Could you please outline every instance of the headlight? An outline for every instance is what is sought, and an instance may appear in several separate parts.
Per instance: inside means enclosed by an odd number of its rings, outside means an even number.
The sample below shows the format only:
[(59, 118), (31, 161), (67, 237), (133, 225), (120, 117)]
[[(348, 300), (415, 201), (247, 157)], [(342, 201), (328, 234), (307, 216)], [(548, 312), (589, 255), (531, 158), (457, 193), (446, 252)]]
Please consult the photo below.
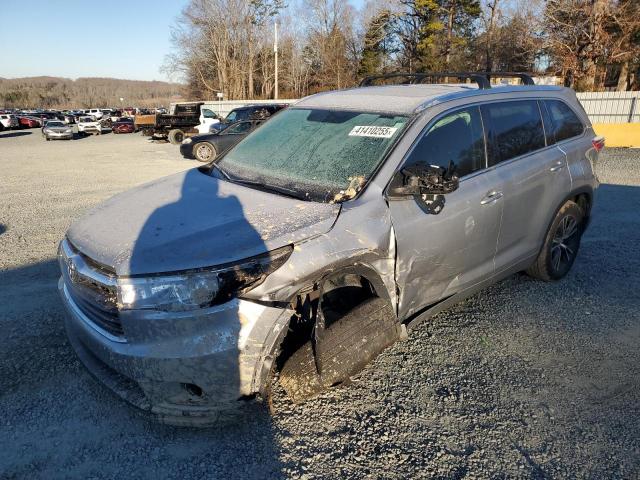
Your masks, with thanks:
[(65, 129), (64, 133), (72, 133), (72, 129), (70, 128), (66, 128), (68, 129)]
[(192, 143), (192, 139), (191, 138), (188, 138), (184, 139), (182, 143), (184, 144), (188, 144)]
[(165, 276), (137, 278), (118, 278), (118, 307), (123, 310), (142, 309), (168, 311), (184, 311), (204, 308), (223, 303), (257, 286), (265, 280), (267, 276), (285, 263), (293, 250), (290, 245), (262, 255), (248, 259), (236, 265), (213, 269), (206, 269)]

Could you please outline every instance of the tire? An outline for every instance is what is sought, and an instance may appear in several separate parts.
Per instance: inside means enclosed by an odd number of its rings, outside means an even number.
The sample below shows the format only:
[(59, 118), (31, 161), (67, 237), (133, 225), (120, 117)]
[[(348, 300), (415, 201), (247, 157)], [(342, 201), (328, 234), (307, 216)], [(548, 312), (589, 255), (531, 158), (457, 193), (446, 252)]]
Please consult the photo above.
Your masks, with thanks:
[(182, 130), (178, 129), (173, 129), (168, 132), (168, 139), (170, 143), (174, 145), (178, 145), (181, 144), (184, 138), (184, 133)]
[(46, 141), (50, 141), (51, 139), (50, 138), (45, 136)]
[(217, 156), (217, 152), (214, 146), (207, 142), (201, 142), (194, 145), (193, 149), (193, 153), (195, 157), (198, 161), (205, 162), (209, 162), (214, 161)]
[(280, 383), (294, 403), (303, 401), (325, 389), (342, 383), (361, 370), (381, 352), (400, 338), (401, 328), (388, 301), (375, 297), (364, 301), (336, 320), (323, 331), (315, 346), (315, 357), (312, 341), (307, 342), (287, 359), (280, 373)]
[(560, 280), (569, 272), (575, 260), (579, 249), (584, 220), (584, 212), (574, 201), (567, 201), (557, 213), (546, 235), (543, 246), (534, 264), (526, 270), (527, 274), (533, 277), (547, 282)]

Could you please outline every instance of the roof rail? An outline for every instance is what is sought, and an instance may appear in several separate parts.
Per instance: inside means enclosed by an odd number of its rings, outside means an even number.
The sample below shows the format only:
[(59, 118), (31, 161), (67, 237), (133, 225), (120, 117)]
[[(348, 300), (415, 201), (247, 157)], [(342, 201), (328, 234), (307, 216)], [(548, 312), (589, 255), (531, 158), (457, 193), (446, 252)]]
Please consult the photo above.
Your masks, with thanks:
[(486, 76), (486, 78), (490, 80), (492, 76), (500, 78), (509, 77), (516, 78), (520, 78), (520, 79), (524, 85), (535, 85), (534, 81), (530, 74), (519, 72), (487, 72), (481, 74)]
[(407, 79), (403, 82), (399, 82), (399, 84), (415, 84), (424, 83), (424, 80), (439, 78), (445, 78), (450, 77), (460, 79), (469, 79), (478, 84), (479, 89), (487, 89), (491, 88), (489, 80), (482, 74), (462, 72), (453, 72), (449, 73), (445, 72), (441, 73), (441, 72), (434, 73), (430, 72), (426, 73), (404, 73), (399, 72), (395, 73), (367, 76), (359, 84), (360, 87), (371, 86), (374, 81), (383, 79), (400, 78)]
[(361, 87), (371, 86), (377, 80), (382, 80), (398, 78), (406, 80), (397, 84), (414, 84), (425, 83), (425, 80), (432, 80), (438, 78), (447, 78), (468, 79), (478, 84), (478, 89), (490, 89), (491, 85), (490, 81), (492, 77), (502, 78), (503, 77), (509, 77), (520, 78), (524, 85), (535, 85), (535, 83), (530, 75), (526, 73), (514, 72), (439, 72), (435, 73), (431, 72), (421, 73), (405, 73), (398, 72), (388, 74), (374, 75), (363, 78), (359, 85)]

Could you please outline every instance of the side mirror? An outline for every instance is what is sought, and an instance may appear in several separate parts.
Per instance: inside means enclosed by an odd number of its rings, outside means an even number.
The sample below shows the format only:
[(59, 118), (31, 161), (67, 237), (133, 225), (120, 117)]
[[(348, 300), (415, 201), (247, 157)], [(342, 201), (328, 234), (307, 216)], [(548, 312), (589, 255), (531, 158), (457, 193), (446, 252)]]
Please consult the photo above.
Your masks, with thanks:
[(455, 172), (456, 168), (454, 163), (450, 162), (448, 168), (446, 168), (419, 163), (405, 168), (399, 171), (394, 180), (390, 189), (390, 193), (394, 196), (439, 195), (444, 195), (455, 191), (459, 185), (459, 179)]
[(445, 204), (445, 195), (456, 190), (459, 185), (459, 180), (456, 174), (456, 165), (449, 161), (448, 168), (444, 168), (420, 163), (404, 168), (397, 173), (392, 182), (389, 191), (390, 197), (413, 197), (424, 212), (428, 214), (438, 215), (443, 209)]

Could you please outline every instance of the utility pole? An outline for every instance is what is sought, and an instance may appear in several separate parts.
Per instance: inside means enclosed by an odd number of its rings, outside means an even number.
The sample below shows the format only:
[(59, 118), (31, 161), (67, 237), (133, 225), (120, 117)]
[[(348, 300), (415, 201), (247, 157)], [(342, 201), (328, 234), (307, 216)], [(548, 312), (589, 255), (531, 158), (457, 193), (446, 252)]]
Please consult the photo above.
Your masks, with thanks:
[(277, 20), (274, 24), (274, 35), (275, 39), (274, 43), (275, 65), (275, 76), (274, 95), (274, 99), (278, 99), (278, 33)]

